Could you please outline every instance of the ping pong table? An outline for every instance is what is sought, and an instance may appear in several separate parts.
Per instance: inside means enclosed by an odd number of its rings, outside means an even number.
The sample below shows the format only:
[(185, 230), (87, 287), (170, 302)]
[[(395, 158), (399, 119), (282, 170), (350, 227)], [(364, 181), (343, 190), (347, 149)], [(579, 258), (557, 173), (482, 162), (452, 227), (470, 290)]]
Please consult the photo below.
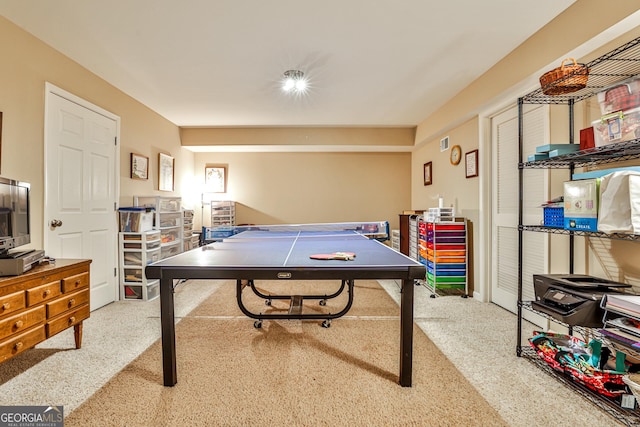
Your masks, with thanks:
[[(398, 279), (402, 281), (400, 311), (400, 352), (399, 385), (410, 388), (412, 379), (413, 315), (414, 280), (425, 278), (425, 266), (381, 243), (379, 237), (373, 238), (368, 237), (374, 226), (369, 223), (352, 227), (352, 223), (328, 224), (236, 227), (234, 233), (226, 238), (148, 265), (145, 270), (148, 279), (160, 279), (160, 303), (164, 386), (174, 386), (177, 382), (175, 323), (174, 304), (174, 283), (181, 279), (236, 279), (236, 294), (239, 307), (244, 314), (255, 319), (254, 326), (261, 327), (263, 319), (324, 319), (323, 326), (328, 327), (331, 319), (342, 316), (349, 310), (353, 297), (353, 282), (358, 279)], [(254, 286), (254, 280), (340, 280), (343, 284), (336, 293), (329, 295), (262, 295)], [(242, 304), (242, 291), (248, 287), (268, 303), (272, 298), (290, 299), (292, 309), (287, 313), (253, 313)], [(302, 299), (318, 299), (321, 306), (324, 300), (338, 296), (346, 288), (350, 298), (344, 308), (336, 313), (322, 313), (306, 314), (302, 312)], [(311, 259), (312, 255), (337, 253), (346, 252), (356, 254), (351, 259)]]

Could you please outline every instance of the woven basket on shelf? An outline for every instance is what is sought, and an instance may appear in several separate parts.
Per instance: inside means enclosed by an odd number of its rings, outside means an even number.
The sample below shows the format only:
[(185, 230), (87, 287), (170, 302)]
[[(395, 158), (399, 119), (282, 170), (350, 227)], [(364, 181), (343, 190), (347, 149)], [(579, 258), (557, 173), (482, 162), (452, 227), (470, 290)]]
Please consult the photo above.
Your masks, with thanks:
[[(574, 58), (568, 58), (562, 61), (561, 66), (545, 73), (540, 78), (540, 83), (543, 93), (547, 95), (558, 95), (565, 94), (577, 91), (586, 87), (589, 73), (589, 69), (583, 64), (578, 64)], [(572, 65), (565, 65), (571, 60)]]

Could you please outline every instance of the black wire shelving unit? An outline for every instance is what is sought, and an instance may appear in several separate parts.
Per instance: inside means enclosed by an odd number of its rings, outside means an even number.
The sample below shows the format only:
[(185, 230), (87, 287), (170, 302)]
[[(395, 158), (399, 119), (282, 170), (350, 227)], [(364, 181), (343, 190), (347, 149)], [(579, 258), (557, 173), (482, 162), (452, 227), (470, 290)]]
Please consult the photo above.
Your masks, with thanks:
[[(551, 318), (546, 314), (535, 310), (529, 301), (523, 301), (523, 232), (541, 232), (567, 235), (570, 240), (569, 251), (569, 273), (574, 273), (574, 236), (635, 241), (640, 240), (640, 236), (631, 234), (579, 231), (557, 228), (523, 224), (523, 173), (524, 169), (568, 169), (571, 177), (576, 168), (609, 164), (636, 159), (640, 159), (640, 135), (636, 135), (638, 139), (583, 150), (547, 159), (529, 162), (524, 162), (523, 137), (523, 108), (525, 104), (560, 104), (568, 106), (569, 131), (568, 143), (574, 143), (574, 103), (588, 99), (605, 90), (611, 88), (640, 75), (640, 36), (586, 64), (589, 71), (589, 75), (586, 87), (572, 93), (561, 95), (546, 95), (541, 87), (518, 99), (519, 164), (518, 263), (517, 317), (518, 322), (516, 356), (525, 358), (569, 387), (620, 422), (629, 426), (640, 426), (640, 409), (632, 410), (621, 407), (620, 403), (604, 397), (572, 380), (570, 376), (558, 372), (550, 368), (536, 353), (532, 348), (522, 345), (523, 309), (544, 317)], [(584, 335), (597, 336), (598, 330), (565, 325), (572, 334), (578, 333)], [(553, 323), (564, 324), (553, 317)], [(562, 80), (569, 79), (573, 76), (569, 75)]]

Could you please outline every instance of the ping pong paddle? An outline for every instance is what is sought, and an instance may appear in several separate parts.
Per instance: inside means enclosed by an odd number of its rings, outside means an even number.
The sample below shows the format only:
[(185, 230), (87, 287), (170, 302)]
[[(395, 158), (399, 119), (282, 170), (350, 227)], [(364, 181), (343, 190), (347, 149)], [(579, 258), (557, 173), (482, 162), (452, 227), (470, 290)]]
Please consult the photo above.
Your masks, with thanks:
[(326, 260), (353, 260), (355, 257), (355, 253), (351, 252), (336, 252), (331, 254), (315, 254), (310, 256), (311, 259)]

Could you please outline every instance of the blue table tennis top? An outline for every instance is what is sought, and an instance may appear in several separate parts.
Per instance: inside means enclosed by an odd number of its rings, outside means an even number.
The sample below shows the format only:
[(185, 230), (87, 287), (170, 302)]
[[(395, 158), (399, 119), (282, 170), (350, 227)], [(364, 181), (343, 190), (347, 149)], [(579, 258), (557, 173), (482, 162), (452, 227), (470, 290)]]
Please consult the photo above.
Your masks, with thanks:
[[(285, 278), (316, 279), (343, 277), (354, 278), (425, 278), (425, 266), (413, 260), (381, 243), (351, 231), (335, 232), (314, 231), (310, 232), (288, 231), (259, 231), (249, 230), (211, 244), (185, 252), (149, 265), (146, 269), (147, 278), (163, 278), (168, 274), (173, 278), (181, 278), (180, 273), (190, 276), (199, 275), (208, 278), (264, 278), (281, 279)], [(352, 252), (356, 255), (354, 260), (311, 260), (310, 255), (335, 253), (335, 252)]]

